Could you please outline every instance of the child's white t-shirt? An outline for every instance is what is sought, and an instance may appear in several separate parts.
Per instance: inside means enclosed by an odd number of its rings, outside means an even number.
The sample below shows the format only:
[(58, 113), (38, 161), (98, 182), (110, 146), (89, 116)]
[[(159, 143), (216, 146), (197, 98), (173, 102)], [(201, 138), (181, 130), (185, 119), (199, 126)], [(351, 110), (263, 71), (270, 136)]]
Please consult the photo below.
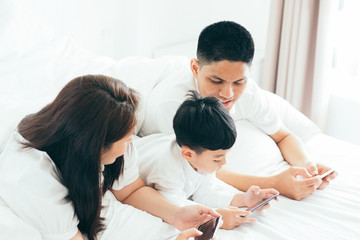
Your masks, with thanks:
[(207, 174), (195, 171), (191, 166), (181, 155), (181, 149), (176, 142), (174, 135), (156, 134), (134, 140), (134, 144), (141, 157), (139, 164), (140, 175), (146, 184), (153, 187), (157, 190), (168, 200), (178, 205), (183, 206), (198, 203), (214, 208), (229, 206), (235, 194), (240, 192), (239, 191), (219, 180), (215, 177), (215, 173)]

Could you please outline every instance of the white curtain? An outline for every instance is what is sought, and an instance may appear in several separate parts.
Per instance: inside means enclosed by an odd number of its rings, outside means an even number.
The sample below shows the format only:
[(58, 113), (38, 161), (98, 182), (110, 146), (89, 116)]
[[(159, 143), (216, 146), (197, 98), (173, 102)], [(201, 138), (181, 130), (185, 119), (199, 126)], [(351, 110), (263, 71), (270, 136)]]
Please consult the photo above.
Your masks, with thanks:
[(324, 128), (327, 106), (326, 104), (328, 96), (324, 82), (326, 78), (326, 72), (323, 71), (324, 65), (328, 65), (331, 58), (327, 54), (326, 47), (328, 28), (329, 24), (327, 23), (329, 12), (335, 1), (329, 0), (273, 0), (269, 23), (267, 49), (263, 69), (263, 73), (260, 82), (261, 87), (283, 97), (299, 110), (309, 117), (322, 128)]

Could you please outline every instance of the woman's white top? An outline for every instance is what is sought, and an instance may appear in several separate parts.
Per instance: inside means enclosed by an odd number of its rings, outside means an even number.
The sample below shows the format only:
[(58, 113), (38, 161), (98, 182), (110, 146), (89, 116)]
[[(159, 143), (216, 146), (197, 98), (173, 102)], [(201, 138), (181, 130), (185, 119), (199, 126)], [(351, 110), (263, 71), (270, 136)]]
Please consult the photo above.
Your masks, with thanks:
[[(46, 152), (41, 151), (31, 148), (23, 149), (19, 141), (26, 141), (19, 133), (15, 132), (11, 137), (0, 157), (0, 205), (8, 207), (12, 211), (25, 222), (38, 230), (42, 238), (52, 240), (59, 239), (69, 239), (75, 235), (78, 230), (77, 226), (79, 221), (75, 213), (72, 202), (65, 199), (68, 194), (68, 190), (59, 180), (57, 168)], [(118, 190), (134, 181), (139, 177), (135, 154), (126, 153), (123, 174), (114, 184), (114, 189)], [(100, 215), (107, 218), (105, 222), (110, 222), (114, 210), (106, 206)], [(111, 201), (116, 200), (109, 190), (103, 198), (103, 205), (110, 206)]]

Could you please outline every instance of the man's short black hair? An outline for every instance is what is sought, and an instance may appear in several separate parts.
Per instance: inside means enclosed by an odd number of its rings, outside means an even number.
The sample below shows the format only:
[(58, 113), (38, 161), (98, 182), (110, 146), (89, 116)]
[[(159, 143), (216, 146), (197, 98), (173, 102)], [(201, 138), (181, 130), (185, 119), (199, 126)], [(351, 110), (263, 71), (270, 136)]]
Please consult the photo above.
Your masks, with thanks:
[(224, 60), (239, 62), (239, 61), (244, 62), (250, 65), (253, 59), (254, 55), (254, 43), (251, 35), (244, 27), (237, 23), (230, 21), (221, 21), (208, 26), (201, 31), (198, 41), (197, 54), (197, 58), (200, 64), (207, 64)]
[(173, 120), (173, 126), (176, 136), (176, 140), (180, 147), (187, 146), (199, 154), (206, 150), (211, 150), (213, 151), (223, 149), (230, 149), (233, 145), (237, 137), (236, 128), (234, 122), (228, 111), (216, 97), (201, 97), (199, 93), (195, 91), (189, 91), (188, 98), (181, 104), (176, 113)]

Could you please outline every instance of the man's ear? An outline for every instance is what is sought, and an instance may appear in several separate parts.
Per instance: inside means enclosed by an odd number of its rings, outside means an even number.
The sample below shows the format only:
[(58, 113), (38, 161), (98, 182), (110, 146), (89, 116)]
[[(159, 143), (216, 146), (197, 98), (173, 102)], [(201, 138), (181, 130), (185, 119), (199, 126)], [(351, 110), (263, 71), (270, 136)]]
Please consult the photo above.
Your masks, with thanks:
[(197, 60), (194, 58), (192, 58), (190, 63), (190, 67), (192, 72), (195, 79), (198, 79), (199, 70), (200, 70), (199, 64), (198, 60)]
[(186, 146), (183, 146), (181, 150), (181, 154), (183, 158), (190, 162), (192, 162), (192, 160), (195, 154), (195, 151), (190, 148)]

